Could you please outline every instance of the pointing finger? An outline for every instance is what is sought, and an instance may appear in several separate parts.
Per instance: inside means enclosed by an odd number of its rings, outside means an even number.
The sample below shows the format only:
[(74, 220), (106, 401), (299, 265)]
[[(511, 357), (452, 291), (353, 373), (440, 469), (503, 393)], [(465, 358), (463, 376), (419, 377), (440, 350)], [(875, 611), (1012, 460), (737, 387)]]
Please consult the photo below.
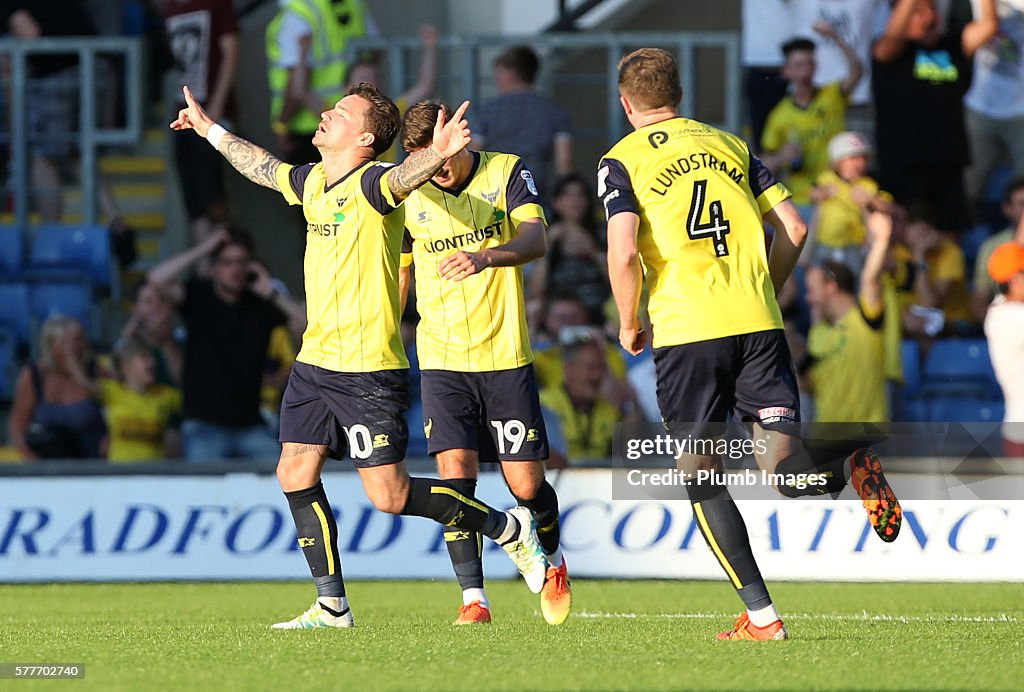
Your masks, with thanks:
[(463, 117), (469, 106), (470, 102), (468, 100), (464, 101), (453, 115), (452, 118), (453, 121), (462, 121)]

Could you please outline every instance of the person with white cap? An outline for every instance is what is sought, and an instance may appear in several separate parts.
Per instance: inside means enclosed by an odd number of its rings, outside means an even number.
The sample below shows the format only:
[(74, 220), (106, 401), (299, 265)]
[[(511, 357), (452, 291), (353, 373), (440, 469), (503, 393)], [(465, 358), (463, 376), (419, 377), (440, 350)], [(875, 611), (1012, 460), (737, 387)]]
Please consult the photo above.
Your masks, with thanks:
[(811, 226), (811, 250), (807, 255), (813, 265), (828, 260), (842, 262), (858, 273), (864, 261), (864, 246), (866, 235), (866, 215), (873, 211), (891, 212), (892, 196), (879, 189), (878, 183), (866, 173), (873, 148), (861, 134), (847, 131), (836, 135), (829, 141), (827, 149), (831, 169), (819, 174), (811, 198), (817, 205)]

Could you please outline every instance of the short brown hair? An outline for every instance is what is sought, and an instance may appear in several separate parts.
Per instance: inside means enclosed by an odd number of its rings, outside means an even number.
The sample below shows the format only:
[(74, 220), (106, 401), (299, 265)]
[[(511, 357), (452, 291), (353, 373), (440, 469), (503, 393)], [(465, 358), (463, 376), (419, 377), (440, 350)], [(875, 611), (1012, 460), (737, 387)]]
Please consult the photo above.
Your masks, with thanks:
[(621, 94), (625, 96), (640, 110), (650, 110), (667, 107), (677, 107), (682, 97), (678, 68), (675, 60), (669, 52), (656, 48), (642, 48), (628, 54), (621, 59), (618, 65), (619, 72), (618, 85)]
[(430, 146), (433, 136), (433, 130), (437, 120), (438, 111), (443, 110), (446, 120), (451, 118), (452, 110), (447, 104), (429, 100), (419, 102), (408, 109), (403, 118), (401, 134), (401, 143), (404, 150), (410, 152)]
[(535, 51), (527, 45), (509, 47), (495, 59), (495, 65), (511, 70), (516, 73), (519, 79), (528, 84), (533, 84), (539, 71), (540, 61)]
[(399, 130), (401, 119), (398, 107), (376, 87), (366, 82), (361, 82), (349, 88), (347, 94), (361, 97), (369, 103), (370, 107), (365, 115), (364, 126), (375, 138), (372, 147), (375, 156), (379, 156), (390, 148)]

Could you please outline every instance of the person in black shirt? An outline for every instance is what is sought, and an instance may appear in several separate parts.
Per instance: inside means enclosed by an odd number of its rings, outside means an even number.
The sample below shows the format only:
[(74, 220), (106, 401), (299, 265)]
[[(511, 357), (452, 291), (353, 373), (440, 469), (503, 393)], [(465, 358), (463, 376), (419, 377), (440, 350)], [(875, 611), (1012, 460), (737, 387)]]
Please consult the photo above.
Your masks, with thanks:
[(896, 0), (883, 33), (873, 45), (873, 80), (880, 185), (902, 203), (924, 201), (939, 211), (945, 230), (963, 231), (969, 223), (963, 173), (969, 159), (963, 109), (963, 98), (970, 83), (971, 55), (994, 35), (998, 27), (993, 0), (981, 0), (981, 15), (972, 21), (969, 4), (964, 0), (955, 0), (947, 18), (945, 31), (934, 0)]
[[(263, 371), (272, 329), (287, 323), (297, 332), (304, 323), (304, 312), (301, 306), (275, 289), (265, 268), (252, 260), (252, 242), (243, 231), (218, 229), (203, 242), (159, 264), (148, 273), (147, 280), (176, 303), (186, 329), (182, 382), (184, 422), (182, 428), (185, 456), (190, 461), (205, 461), (224, 458), (276, 458), (280, 450), (279, 443), (263, 422), (260, 413), (260, 397)], [(193, 277), (181, 284), (174, 278), (206, 256), (211, 257), (209, 279)]]

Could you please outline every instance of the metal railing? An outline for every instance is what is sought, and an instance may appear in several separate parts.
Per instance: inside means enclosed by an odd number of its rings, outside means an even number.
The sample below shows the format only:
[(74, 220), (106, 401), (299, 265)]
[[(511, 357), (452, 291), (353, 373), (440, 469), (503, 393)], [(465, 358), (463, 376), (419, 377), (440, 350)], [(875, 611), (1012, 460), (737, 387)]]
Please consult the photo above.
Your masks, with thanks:
[[(95, 225), (97, 218), (97, 152), (100, 146), (133, 144), (140, 140), (142, 131), (142, 81), (143, 55), (141, 39), (120, 37), (83, 37), (79, 38), (0, 39), (0, 58), (8, 64), (9, 78), (4, 91), (10, 119), (9, 126), (2, 134), (11, 148), (11, 162), (7, 193), (13, 195), (15, 224), (25, 230), (29, 225), (29, 143), (28, 100), (30, 80), (29, 58), (39, 56), (76, 56), (78, 76), (76, 87), (78, 102), (77, 127), (74, 132), (58, 136), (72, 138), (80, 155), (83, 214), (82, 222)], [(98, 96), (101, 85), (98, 67), (107, 58), (119, 58), (124, 66), (123, 97), (125, 125), (103, 129), (97, 121)]]
[[(452, 97), (479, 102), (483, 89), (481, 74), (490, 75), (492, 58), (502, 49), (511, 45), (530, 44), (545, 59), (539, 85), (558, 99), (558, 87), (574, 84), (602, 82), (605, 87), (605, 127), (585, 134), (602, 139), (609, 147), (626, 132), (627, 124), (618, 99), (617, 78), (617, 62), (628, 50), (648, 46), (661, 47), (674, 52), (680, 66), (683, 91), (681, 114), (691, 116), (696, 112), (696, 96), (699, 79), (711, 76), (721, 80), (723, 118), (708, 123), (736, 133), (740, 124), (740, 74), (738, 33), (725, 31), (701, 32), (546, 33), (536, 36), (446, 36), (441, 38), (438, 83), (443, 93), (451, 92)], [(388, 83), (394, 96), (415, 81), (419, 67), (418, 62), (406, 58), (417, 57), (421, 46), (416, 37), (355, 38), (347, 45), (349, 60), (366, 51), (381, 52), (386, 58)], [(603, 51), (603, 56), (597, 71), (585, 74), (562, 74), (560, 67), (575, 54), (593, 50)], [(701, 75), (697, 58), (699, 50), (707, 48), (718, 49), (725, 53), (723, 74)], [(562, 103), (572, 113), (575, 104)]]

